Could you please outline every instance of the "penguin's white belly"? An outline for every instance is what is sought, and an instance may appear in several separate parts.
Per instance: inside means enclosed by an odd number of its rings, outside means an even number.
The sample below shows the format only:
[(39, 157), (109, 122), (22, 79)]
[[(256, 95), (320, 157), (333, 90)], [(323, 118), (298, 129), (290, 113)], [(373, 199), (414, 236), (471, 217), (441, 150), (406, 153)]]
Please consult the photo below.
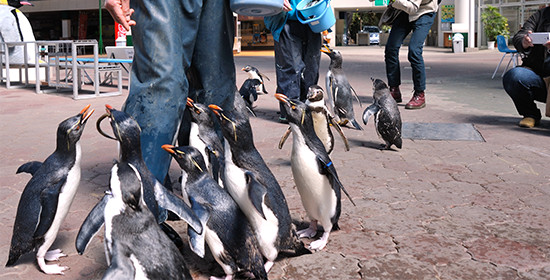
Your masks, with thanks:
[(328, 131), (329, 127), (328, 128), (327, 120), (324, 114), (320, 113), (312, 113), (312, 116), (314, 127), (316, 134), (323, 144), (326, 150), (328, 151), (331, 149), (332, 145), (332, 139), (330, 136), (330, 131)]
[(232, 156), (229, 146), (225, 140), (226, 159), (225, 164), (225, 179), (224, 186), (243, 212), (247, 217), (256, 234), (262, 254), (269, 260), (275, 260), (278, 254), (278, 250), (275, 246), (275, 242), (278, 234), (278, 219), (271, 210), (262, 203), (262, 209), (266, 219), (262, 217), (253, 205), (248, 195), (248, 192), (246, 178), (243, 170), (234, 164), (231, 160)]
[(106, 204), (104, 211), (104, 218), (105, 240), (105, 252), (108, 266), (110, 265), (112, 253), (112, 242), (113, 244), (112, 235), (113, 224), (112, 222), (113, 218), (123, 212), (124, 204), (121, 199), (116, 199), (110, 196)]
[(214, 257), (218, 263), (222, 268), (227, 275), (232, 275), (234, 272), (229, 265), (225, 264), (221, 261), (222, 257), (226, 254), (225, 249), (223, 243), (219, 237), (216, 232), (205, 226), (205, 240), (209, 247)]
[(316, 156), (305, 144), (299, 146), (295, 143), (293, 147), (291, 159), (291, 167), (294, 179), (304, 207), (310, 218), (319, 221), (323, 227), (331, 227), (331, 217), (335, 216), (336, 211), (337, 199), (330, 182), (326, 176), (319, 173), (319, 169)]
[(55, 216), (50, 227), (44, 235), (44, 243), (39, 248), (36, 255), (42, 258), (55, 240), (60, 227), (66, 216), (67, 215), (79, 185), (81, 175), (80, 160), (81, 151), (79, 142), (76, 143), (76, 159), (73, 167), (69, 170), (65, 184), (61, 188), (58, 197), (58, 201)]
[(149, 279), (147, 276), (144, 268), (134, 254), (131, 254), (130, 256), (130, 260), (131, 260), (135, 270), (134, 280), (145, 280)]
[(209, 166), (209, 158), (207, 154), (206, 156), (206, 145), (199, 137), (199, 128), (197, 124), (193, 122), (191, 122), (190, 134), (189, 141), (189, 145), (194, 147), (198, 149), (202, 155), (204, 160), (207, 167)]

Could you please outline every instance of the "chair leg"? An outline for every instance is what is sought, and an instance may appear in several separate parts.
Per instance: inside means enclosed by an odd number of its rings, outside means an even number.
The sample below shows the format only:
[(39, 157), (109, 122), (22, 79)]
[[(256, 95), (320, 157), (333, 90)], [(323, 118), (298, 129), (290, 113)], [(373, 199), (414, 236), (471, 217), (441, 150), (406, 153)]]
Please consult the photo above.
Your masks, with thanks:
[(499, 63), (495, 69), (494, 73), (493, 74), (491, 79), (493, 79), (497, 72), (503, 60), (506, 55), (506, 52), (502, 57)]
[[(514, 54), (511, 54), (511, 57), (506, 66), (506, 67), (503, 72), (501, 76), (502, 77), (503, 77), (509, 67), (510, 63), (512, 62), (514, 58)], [(515, 67), (515, 62), (514, 65)]]

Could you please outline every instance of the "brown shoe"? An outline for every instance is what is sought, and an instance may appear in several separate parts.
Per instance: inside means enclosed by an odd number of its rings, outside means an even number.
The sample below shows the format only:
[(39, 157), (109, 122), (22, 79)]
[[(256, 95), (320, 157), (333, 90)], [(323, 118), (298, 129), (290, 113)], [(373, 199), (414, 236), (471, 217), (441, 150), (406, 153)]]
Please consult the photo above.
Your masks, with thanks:
[(519, 126), (522, 127), (528, 128), (532, 128), (539, 125), (540, 124), (540, 120), (541, 119), (537, 120), (531, 117), (525, 117), (519, 122)]
[(402, 102), (402, 96), (400, 91), (399, 86), (395, 86), (397, 87), (390, 87), (390, 93), (396, 102), (398, 103)]
[(425, 95), (424, 91), (419, 92), (415, 91), (411, 100), (405, 105), (405, 109), (420, 109), (425, 107), (426, 106), (425, 101)]

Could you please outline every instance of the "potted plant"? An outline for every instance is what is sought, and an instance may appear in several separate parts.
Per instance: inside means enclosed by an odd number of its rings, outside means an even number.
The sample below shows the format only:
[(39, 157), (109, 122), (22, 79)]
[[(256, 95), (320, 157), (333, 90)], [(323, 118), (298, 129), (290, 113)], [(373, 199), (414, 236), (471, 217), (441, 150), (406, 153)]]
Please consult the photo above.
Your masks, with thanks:
[(509, 31), (508, 27), (507, 18), (503, 16), (498, 12), (498, 8), (489, 5), (484, 10), (481, 15), (481, 20), (483, 24), (485, 33), (487, 37), (488, 43), (488, 49), (494, 49), (496, 37), (499, 35), (509, 36)]

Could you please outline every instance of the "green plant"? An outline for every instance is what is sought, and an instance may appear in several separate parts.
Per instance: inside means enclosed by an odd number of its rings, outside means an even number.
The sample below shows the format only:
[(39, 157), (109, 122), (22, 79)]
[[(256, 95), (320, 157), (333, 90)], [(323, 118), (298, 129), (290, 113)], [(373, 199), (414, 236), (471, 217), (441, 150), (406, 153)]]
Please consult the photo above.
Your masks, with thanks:
[(481, 18), (488, 41), (495, 41), (498, 35), (509, 36), (508, 22), (507, 18), (503, 16), (498, 12), (498, 8), (492, 6), (488, 6), (481, 14)]

